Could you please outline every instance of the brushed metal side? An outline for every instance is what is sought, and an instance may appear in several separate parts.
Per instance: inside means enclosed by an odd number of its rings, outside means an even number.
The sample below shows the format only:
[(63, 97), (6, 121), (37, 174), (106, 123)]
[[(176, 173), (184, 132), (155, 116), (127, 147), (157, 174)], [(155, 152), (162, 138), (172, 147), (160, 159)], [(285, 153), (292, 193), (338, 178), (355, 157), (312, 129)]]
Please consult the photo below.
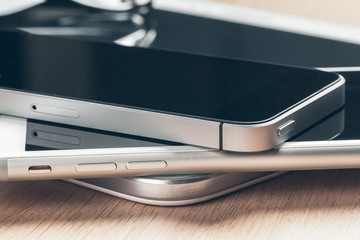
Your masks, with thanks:
[[(0, 89), (0, 112), (4, 114), (41, 120), (86, 127), (148, 137), (177, 142), (214, 148), (219, 148), (219, 141), (220, 137), (219, 128), (220, 123), (216, 122), (166, 114), (102, 104), (41, 95), (5, 89)], [(57, 109), (70, 109), (79, 113), (79, 117), (75, 118), (64, 116), (60, 113), (53, 112)], [(49, 106), (53, 107), (50, 113), (37, 112), (33, 110), (32, 105)]]

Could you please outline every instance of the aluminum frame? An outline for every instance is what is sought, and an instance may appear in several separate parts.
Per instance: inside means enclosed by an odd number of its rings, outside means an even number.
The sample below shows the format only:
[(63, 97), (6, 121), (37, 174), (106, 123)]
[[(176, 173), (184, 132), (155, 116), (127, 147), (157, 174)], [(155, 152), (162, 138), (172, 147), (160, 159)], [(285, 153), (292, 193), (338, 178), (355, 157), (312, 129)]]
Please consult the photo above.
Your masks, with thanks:
[[(339, 79), (328, 87), (321, 90), (291, 108), (286, 110), (273, 119), (261, 123), (245, 124), (231, 124), (148, 111), (103, 104), (36, 94), (4, 89), (0, 89), (0, 112), (9, 115), (92, 128), (171, 141), (211, 148), (240, 152), (256, 152), (271, 149), (282, 143), (344, 105), (345, 99), (345, 79), (339, 75)], [(284, 136), (277, 136), (278, 129), (288, 121), (296, 121), (295, 129)]]

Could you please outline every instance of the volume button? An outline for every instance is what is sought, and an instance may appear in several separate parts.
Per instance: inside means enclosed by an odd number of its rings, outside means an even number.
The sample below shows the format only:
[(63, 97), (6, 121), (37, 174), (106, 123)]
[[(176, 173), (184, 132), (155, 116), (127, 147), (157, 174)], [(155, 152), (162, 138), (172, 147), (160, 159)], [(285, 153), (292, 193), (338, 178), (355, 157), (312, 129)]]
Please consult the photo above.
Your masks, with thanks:
[(83, 163), (77, 164), (75, 168), (77, 172), (100, 172), (109, 171), (113, 171), (117, 169), (117, 165), (115, 163), (111, 163)]
[(156, 169), (163, 169), (167, 167), (167, 162), (162, 160), (155, 160), (153, 161), (133, 161), (127, 162), (126, 167), (129, 170), (139, 170)]

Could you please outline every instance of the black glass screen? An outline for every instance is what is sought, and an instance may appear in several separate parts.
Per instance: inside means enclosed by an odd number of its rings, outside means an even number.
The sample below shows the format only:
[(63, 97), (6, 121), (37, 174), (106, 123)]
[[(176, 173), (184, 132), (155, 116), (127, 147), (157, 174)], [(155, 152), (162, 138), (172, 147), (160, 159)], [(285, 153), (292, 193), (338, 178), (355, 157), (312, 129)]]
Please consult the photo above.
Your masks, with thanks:
[(253, 122), (266, 120), (296, 104), (314, 93), (330, 84), (338, 78), (335, 74), (311, 70), (251, 62), (157, 50), (125, 47), (112, 44), (31, 35), (19, 32), (0, 32), (0, 83), (3, 88), (18, 89), (25, 91), (97, 102), (104, 102), (110, 104), (195, 117), (200, 118), (220, 120), (224, 122)]

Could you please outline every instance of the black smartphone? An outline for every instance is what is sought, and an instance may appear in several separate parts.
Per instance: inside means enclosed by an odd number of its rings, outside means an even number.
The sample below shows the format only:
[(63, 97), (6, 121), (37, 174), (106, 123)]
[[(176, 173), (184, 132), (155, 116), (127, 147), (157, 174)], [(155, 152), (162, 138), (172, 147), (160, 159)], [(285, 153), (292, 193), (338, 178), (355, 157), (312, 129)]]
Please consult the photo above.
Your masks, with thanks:
[(93, 128), (231, 151), (250, 152), (261, 151), (273, 148), (344, 105), (344, 79), (338, 74), (311, 69), (299, 68), (193, 54), (140, 48), (133, 48), (98, 42), (34, 35), (18, 31), (5, 31), (0, 33), (0, 112), (5, 114)]

